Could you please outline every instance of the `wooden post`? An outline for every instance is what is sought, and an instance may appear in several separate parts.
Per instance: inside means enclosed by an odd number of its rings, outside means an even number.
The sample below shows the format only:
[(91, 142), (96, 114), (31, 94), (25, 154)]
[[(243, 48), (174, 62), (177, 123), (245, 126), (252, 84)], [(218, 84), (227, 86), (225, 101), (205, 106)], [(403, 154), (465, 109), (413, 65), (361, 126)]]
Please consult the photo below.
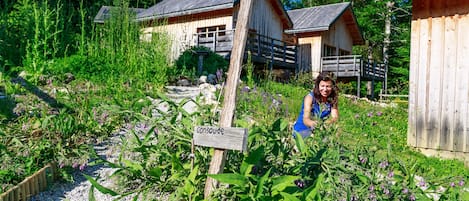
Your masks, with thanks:
[[(226, 83), (223, 104), (219, 124), (220, 127), (231, 127), (235, 110), (236, 92), (241, 72), (244, 52), (248, 31), (248, 24), (253, 3), (253, 0), (241, 0), (240, 5), (234, 38), (234, 42), (230, 62), (230, 66)], [(215, 149), (209, 168), (208, 174), (218, 174), (223, 172), (224, 165), (226, 158), (226, 150), (220, 149)], [(208, 177), (207, 178), (204, 191), (204, 195), (207, 200), (212, 192), (218, 185), (218, 181), (212, 178)]]

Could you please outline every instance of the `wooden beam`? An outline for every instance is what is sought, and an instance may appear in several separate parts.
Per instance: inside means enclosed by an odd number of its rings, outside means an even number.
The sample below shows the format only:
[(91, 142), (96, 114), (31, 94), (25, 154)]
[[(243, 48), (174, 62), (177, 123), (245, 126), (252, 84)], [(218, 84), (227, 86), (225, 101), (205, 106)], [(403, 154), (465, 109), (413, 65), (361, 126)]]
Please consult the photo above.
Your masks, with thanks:
[[(219, 125), (221, 127), (231, 127), (235, 110), (236, 96), (236, 91), (241, 72), (245, 46), (248, 34), (248, 24), (253, 3), (253, 0), (241, 0), (235, 32), (232, 54), (230, 60), (230, 68), (229, 68), (227, 80), (225, 88), (223, 105)], [(215, 149), (209, 168), (208, 174), (218, 174), (223, 172), (224, 165), (227, 151), (222, 149)], [(207, 200), (212, 192), (218, 185), (218, 181), (212, 178), (208, 177), (207, 178), (204, 191), (204, 195)]]

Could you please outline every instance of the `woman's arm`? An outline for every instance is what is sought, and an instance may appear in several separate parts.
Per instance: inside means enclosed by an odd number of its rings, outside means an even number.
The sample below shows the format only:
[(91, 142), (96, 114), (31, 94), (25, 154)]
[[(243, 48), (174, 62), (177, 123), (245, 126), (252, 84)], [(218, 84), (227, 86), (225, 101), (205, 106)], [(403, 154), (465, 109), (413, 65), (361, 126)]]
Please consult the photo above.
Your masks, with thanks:
[(313, 99), (312, 96), (308, 95), (304, 97), (304, 104), (303, 119), (303, 123), (307, 126), (311, 128), (315, 127), (316, 126), (318, 122), (311, 119), (311, 112), (313, 103)]
[(339, 117), (339, 110), (337, 105), (336, 105), (332, 107), (331, 112), (331, 118), (330, 118), (325, 122), (328, 123), (336, 123), (334, 122), (338, 121)]

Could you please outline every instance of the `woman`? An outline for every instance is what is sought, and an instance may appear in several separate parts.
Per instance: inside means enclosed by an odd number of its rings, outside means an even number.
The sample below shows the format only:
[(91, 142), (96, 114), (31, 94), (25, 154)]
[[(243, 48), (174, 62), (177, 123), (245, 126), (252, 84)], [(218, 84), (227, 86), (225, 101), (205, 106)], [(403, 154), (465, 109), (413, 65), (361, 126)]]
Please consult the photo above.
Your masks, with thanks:
[(315, 82), (314, 89), (309, 94), (305, 96), (300, 113), (294, 126), (294, 137), (299, 134), (304, 138), (311, 136), (313, 132), (315, 127), (322, 121), (326, 121), (326, 123), (333, 123), (337, 121), (339, 117), (338, 102), (338, 94), (336, 85), (331, 73), (322, 72), (316, 77)]

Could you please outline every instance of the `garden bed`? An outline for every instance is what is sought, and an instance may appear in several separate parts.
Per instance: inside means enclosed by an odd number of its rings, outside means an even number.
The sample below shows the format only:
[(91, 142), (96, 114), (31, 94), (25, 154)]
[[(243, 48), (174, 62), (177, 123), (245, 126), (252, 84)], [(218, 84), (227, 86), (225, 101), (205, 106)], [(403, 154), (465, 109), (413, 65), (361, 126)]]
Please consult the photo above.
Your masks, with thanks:
[(32, 175), (26, 178), (20, 183), (14, 187), (5, 192), (0, 195), (0, 201), (24, 201), (29, 200), (29, 198), (33, 196), (46, 189), (49, 185), (53, 183), (55, 179), (56, 172), (54, 164), (48, 164), (36, 172)]

